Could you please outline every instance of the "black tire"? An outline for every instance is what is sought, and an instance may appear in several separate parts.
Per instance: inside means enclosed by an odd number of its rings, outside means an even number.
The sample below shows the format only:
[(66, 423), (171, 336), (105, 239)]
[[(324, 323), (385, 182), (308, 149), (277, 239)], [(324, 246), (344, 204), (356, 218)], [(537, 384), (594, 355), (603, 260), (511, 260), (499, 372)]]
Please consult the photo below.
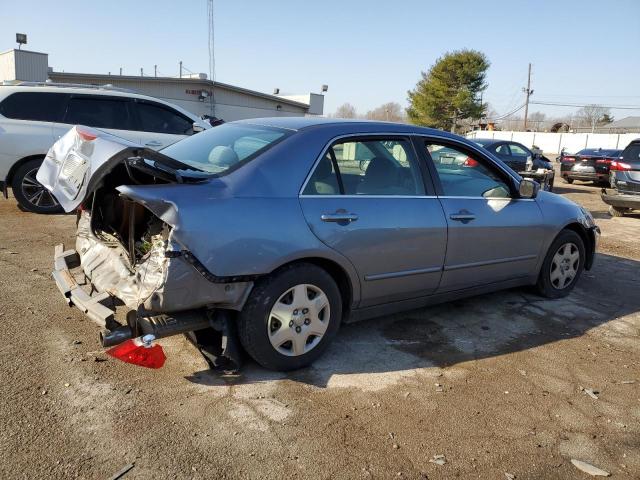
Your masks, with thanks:
[[(309, 263), (299, 263), (281, 268), (268, 276), (257, 281), (245, 305), (238, 318), (238, 331), (241, 344), (249, 355), (262, 366), (269, 369), (280, 371), (286, 371), (302, 368), (311, 364), (322, 354), (338, 331), (342, 318), (342, 301), (339, 289), (332, 277), (324, 269)], [(306, 353), (296, 356), (290, 356), (280, 353), (271, 343), (268, 333), (268, 323), (271, 319), (271, 311), (276, 302), (286, 293), (295, 286), (302, 284), (309, 284), (319, 288), (325, 293), (329, 301), (330, 312), (328, 325), (326, 330), (315, 347)]]
[(614, 217), (623, 217), (624, 215), (629, 209), (621, 207), (618, 207), (610, 206), (608, 211), (611, 216)]
[[(577, 233), (571, 230), (563, 230), (558, 235), (549, 248), (543, 263), (536, 285), (537, 290), (540, 295), (549, 298), (559, 298), (564, 297), (572, 291), (581, 275), (584, 268), (585, 258), (585, 248), (583, 240)], [(552, 283), (551, 276), (554, 256), (559, 251), (562, 245), (572, 244), (576, 246), (579, 253), (579, 257), (576, 272), (570, 282), (560, 288)]]
[(572, 184), (574, 181), (574, 179), (567, 177), (563, 177), (564, 182), (570, 184)]
[[(11, 185), (13, 193), (21, 209), (32, 212), (41, 214), (56, 213), (61, 213), (63, 210), (53, 195), (35, 180), (35, 173), (42, 163), (44, 158), (37, 158), (28, 161), (19, 166), (13, 175)], [(29, 200), (35, 196), (35, 201)]]

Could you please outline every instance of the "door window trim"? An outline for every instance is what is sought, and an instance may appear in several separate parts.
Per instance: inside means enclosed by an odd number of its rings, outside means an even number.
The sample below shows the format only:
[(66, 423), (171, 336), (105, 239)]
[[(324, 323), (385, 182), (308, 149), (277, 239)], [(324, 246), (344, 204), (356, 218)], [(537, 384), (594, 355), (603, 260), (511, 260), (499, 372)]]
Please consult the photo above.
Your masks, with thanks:
[[(305, 179), (299, 191), (298, 196), (306, 198), (413, 198), (437, 198), (430, 178), (430, 174), (420, 154), (416, 149), (413, 139), (416, 133), (406, 132), (367, 132), (365, 133), (354, 133), (344, 134), (333, 137), (327, 142), (314, 162)], [(368, 140), (376, 141), (385, 140), (405, 140), (410, 146), (411, 150), (417, 163), (424, 189), (426, 195), (383, 195), (361, 194), (338, 194), (330, 195), (304, 194), (304, 190), (314, 173), (318, 165), (336, 143), (347, 143), (350, 138), (360, 142)], [(339, 180), (339, 185), (342, 192), (344, 191), (338, 171), (336, 169), (336, 176)], [(334, 155), (330, 155), (333, 167), (336, 168), (334, 161)]]
[(487, 155), (487, 150), (483, 151), (478, 147), (457, 141), (448, 137), (443, 137), (435, 135), (423, 135), (417, 134), (416, 137), (417, 142), (424, 143), (429, 142), (458, 149), (466, 150), (478, 155), (483, 161), (487, 163), (496, 170), (505, 183), (509, 186), (511, 197), (507, 198), (503, 197), (459, 196), (445, 195), (435, 164), (423, 145), (419, 150), (425, 161), (436, 190), (436, 194), (439, 198), (443, 198), (497, 200), (535, 200), (533, 199), (521, 199), (518, 195), (516, 185), (521, 179), (495, 162)]

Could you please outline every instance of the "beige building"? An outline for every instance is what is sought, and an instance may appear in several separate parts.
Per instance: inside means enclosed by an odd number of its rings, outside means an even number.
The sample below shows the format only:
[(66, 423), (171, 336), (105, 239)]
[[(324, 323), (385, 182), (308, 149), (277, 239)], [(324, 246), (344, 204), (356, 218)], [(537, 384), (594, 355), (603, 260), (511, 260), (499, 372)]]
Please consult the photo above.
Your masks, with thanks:
[(258, 117), (323, 115), (324, 95), (313, 93), (301, 95), (271, 95), (207, 79), (206, 73), (179, 77), (134, 76), (60, 72), (48, 66), (48, 55), (43, 53), (15, 49), (0, 53), (0, 82), (10, 83), (23, 82), (46, 82), (92, 85), (110, 85), (162, 99), (180, 106), (197, 115), (212, 115), (227, 121)]

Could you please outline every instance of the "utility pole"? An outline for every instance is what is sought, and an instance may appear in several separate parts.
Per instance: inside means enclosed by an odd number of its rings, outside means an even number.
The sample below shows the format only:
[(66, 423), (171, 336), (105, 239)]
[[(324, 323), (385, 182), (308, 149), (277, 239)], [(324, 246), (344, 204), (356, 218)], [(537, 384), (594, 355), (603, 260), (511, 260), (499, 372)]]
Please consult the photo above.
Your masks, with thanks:
[(525, 92), (526, 96), (525, 108), (524, 119), (524, 129), (526, 132), (527, 128), (527, 122), (529, 102), (530, 95), (533, 94), (533, 90), (529, 87), (531, 87), (531, 63), (529, 63), (528, 68), (528, 78), (526, 90), (525, 88), (523, 88), (523, 92)]
[(154, 77), (157, 77), (157, 65), (158, 64), (154, 65)]
[(182, 67), (183, 69), (182, 65), (183, 63), (181, 60), (179, 63), (179, 78), (182, 78)]

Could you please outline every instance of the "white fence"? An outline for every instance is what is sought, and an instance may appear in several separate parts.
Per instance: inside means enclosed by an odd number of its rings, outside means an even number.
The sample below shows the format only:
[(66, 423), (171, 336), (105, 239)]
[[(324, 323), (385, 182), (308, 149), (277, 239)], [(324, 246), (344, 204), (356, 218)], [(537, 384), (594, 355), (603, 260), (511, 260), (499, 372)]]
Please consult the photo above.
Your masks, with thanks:
[(540, 148), (543, 152), (552, 153), (559, 153), (563, 146), (568, 153), (575, 153), (580, 150), (586, 148), (600, 148), (623, 149), (634, 139), (640, 138), (640, 133), (616, 134), (578, 133), (558, 133), (536, 132), (494, 131), (473, 131), (466, 136), (469, 138), (487, 138), (514, 141), (523, 144), (528, 147), (535, 145)]

